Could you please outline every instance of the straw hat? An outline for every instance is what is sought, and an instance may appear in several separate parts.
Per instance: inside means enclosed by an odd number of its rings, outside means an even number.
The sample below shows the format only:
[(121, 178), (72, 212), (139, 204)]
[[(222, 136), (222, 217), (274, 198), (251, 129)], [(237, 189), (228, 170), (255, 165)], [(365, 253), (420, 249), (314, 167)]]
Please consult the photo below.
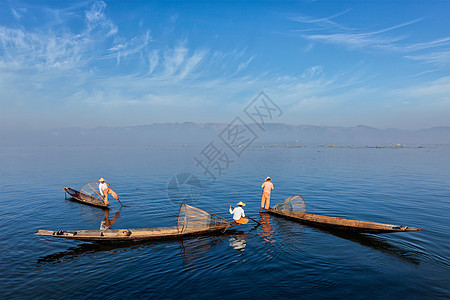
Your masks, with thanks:
[(103, 177), (99, 179), (100, 182), (104, 182), (105, 180)]
[(239, 206), (245, 206), (246, 204), (241, 201), (238, 203), (236, 204)]
[(266, 180), (272, 180), (270, 179), (272, 178), (268, 177), (264, 180), (268, 181)]

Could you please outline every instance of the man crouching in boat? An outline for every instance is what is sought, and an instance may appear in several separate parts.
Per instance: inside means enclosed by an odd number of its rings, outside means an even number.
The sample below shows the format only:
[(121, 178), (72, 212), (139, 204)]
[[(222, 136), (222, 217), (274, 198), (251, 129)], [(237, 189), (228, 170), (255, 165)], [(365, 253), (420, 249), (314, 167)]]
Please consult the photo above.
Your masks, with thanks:
[(108, 198), (108, 194), (111, 194), (117, 201), (119, 198), (119, 196), (110, 188), (109, 184), (107, 184), (106, 185), (104, 177), (100, 179), (99, 190), (101, 195), (104, 199), (105, 204), (108, 205), (109, 203)]
[(230, 205), (226, 204), (229, 206), (229, 210), (230, 214), (233, 214), (233, 218), (236, 224), (244, 224), (248, 223), (249, 220), (245, 218), (245, 213), (243, 208), (246, 204), (242, 202), (240, 202), (236, 204), (239, 206), (233, 209)]

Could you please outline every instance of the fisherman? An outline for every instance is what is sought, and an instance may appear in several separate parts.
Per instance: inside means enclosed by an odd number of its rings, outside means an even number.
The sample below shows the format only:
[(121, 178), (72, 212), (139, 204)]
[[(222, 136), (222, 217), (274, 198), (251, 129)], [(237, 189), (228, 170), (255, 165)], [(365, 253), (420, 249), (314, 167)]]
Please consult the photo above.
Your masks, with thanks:
[(226, 204), (229, 206), (229, 210), (230, 214), (233, 214), (233, 218), (236, 224), (244, 224), (248, 223), (249, 220), (245, 218), (245, 213), (243, 208), (246, 204), (241, 201), (240, 202), (236, 204), (239, 206), (233, 209), (230, 205)]
[(103, 178), (100, 179), (99, 189), (101, 196), (104, 197), (104, 201), (107, 206), (109, 203), (108, 198), (108, 194), (111, 194), (117, 201), (120, 197), (110, 188), (110, 185), (105, 183), (105, 179)]
[(268, 210), (270, 205), (270, 198), (271, 190), (273, 190), (274, 189), (273, 184), (269, 181), (271, 181), (271, 177), (267, 177), (261, 187), (262, 188), (263, 188), (261, 204), (261, 209), (263, 208), (266, 210)]

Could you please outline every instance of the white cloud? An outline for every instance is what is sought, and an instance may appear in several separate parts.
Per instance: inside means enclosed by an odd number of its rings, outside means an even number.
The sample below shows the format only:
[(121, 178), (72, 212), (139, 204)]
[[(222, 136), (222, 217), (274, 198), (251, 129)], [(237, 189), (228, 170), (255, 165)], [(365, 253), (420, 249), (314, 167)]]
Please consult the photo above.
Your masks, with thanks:
[(39, 32), (35, 33), (27, 32), (21, 29), (11, 29), (0, 25), (0, 44), (3, 50), (0, 59), (3, 63), (3, 65), (15, 68), (28, 69), (36, 67), (41, 68), (69, 68), (83, 64), (82, 59), (82, 55), (89, 43), (85, 40), (75, 38), (72, 36), (63, 34), (58, 36), (49, 33), (45, 34)]
[(108, 49), (111, 53), (110, 55), (106, 55), (102, 58), (111, 58), (115, 57), (118, 65), (120, 63), (122, 58), (130, 57), (141, 52), (148, 47), (150, 42), (153, 42), (149, 31), (143, 35), (139, 37), (135, 37), (129, 40), (118, 39), (118, 40), (114, 46)]
[(352, 48), (375, 48), (394, 49), (398, 49), (395, 43), (405, 38), (403, 37), (379, 37), (372, 33), (337, 33), (333, 34), (322, 34), (302, 35), (305, 39), (314, 41), (318, 41), (346, 46)]
[(253, 56), (248, 59), (248, 60), (243, 62), (239, 64), (235, 73), (233, 74), (235, 75), (243, 70), (253, 61), (254, 57), (255, 56)]
[(103, 31), (104, 28), (108, 37), (113, 35), (117, 33), (118, 29), (116, 25), (114, 25), (112, 21), (105, 15), (106, 4), (102, 1), (96, 1), (91, 5), (90, 9), (86, 10), (85, 15), (87, 23), (88, 29), (90, 31), (99, 30)]
[(147, 76), (148, 75), (152, 74), (155, 69), (159, 64), (160, 57), (159, 56), (159, 52), (158, 50), (154, 50), (150, 53), (149, 53), (148, 57), (149, 65), (148, 72)]
[(332, 20), (351, 11), (348, 9), (341, 12), (335, 14), (331, 16), (322, 18), (316, 18), (309, 16), (301, 15), (291, 16), (287, 18), (289, 19), (300, 23), (309, 24), (310, 24), (321, 27), (343, 27), (337, 23)]
[(202, 51), (196, 51), (192, 56), (187, 59), (184, 65), (179, 74), (179, 79), (183, 79), (190, 73), (200, 64), (207, 54), (208, 51), (204, 50), (200, 50)]
[[(305, 39), (310, 41), (326, 43), (339, 45), (353, 49), (379, 49), (401, 53), (410, 53), (422, 50), (426, 50), (439, 47), (446, 47), (450, 45), (450, 37), (444, 37), (429, 41), (423, 42), (409, 43), (406, 41), (408, 36), (404, 34), (400, 34), (389, 35), (389, 32), (423, 21), (422, 17), (407, 22), (373, 31), (364, 32), (363, 30), (349, 29), (344, 27), (339, 24), (329, 21), (339, 14), (331, 17), (322, 19), (312, 19), (308, 17), (296, 18), (295, 21), (316, 25), (315, 23), (321, 23), (325, 22), (333, 27), (325, 30), (334, 32), (331, 33), (311, 34), (302, 33), (301, 36)], [(438, 60), (447, 60), (444, 56), (446, 51), (436, 52), (434, 59), (426, 60), (424, 56), (409, 56), (406, 58), (414, 59), (415, 57), (419, 60), (434, 62)], [(310, 28), (297, 30), (298, 33), (318, 30), (323, 31), (326, 29), (317, 26)], [(309, 50), (309, 44), (306, 49)]]
[(301, 78), (306, 79), (310, 79), (318, 76), (322, 74), (323, 70), (323, 67), (317, 65), (307, 69), (308, 70), (305, 70), (301, 76)]
[(165, 70), (164, 71), (166, 77), (173, 75), (177, 72), (178, 72), (181, 66), (185, 60), (185, 58), (188, 52), (188, 49), (183, 46), (178, 46), (173, 49), (166, 50), (164, 53), (164, 62), (163, 62)]
[(26, 8), (16, 8), (18, 9), (11, 8), (11, 12), (15, 19), (19, 21), (23, 18), (24, 14), (28, 11), (27, 10)]
[(410, 87), (393, 90), (391, 93), (400, 99), (409, 99), (410, 101), (414, 100), (414, 103), (426, 104), (430, 104), (434, 102), (442, 102), (442, 101), (450, 103), (450, 76), (446, 76), (432, 81), (424, 82), (423, 84)]
[[(449, 82), (432, 83), (433, 90), (426, 90), (426, 84), (419, 90), (399, 90), (394, 93), (372, 89), (362, 84), (369, 75), (355, 71), (337, 74), (324, 73), (330, 71), (321, 65), (315, 65), (290, 75), (260, 71), (256, 74), (249, 71), (250, 64), (256, 68), (256, 59), (245, 47), (227, 51), (222, 51), (201, 45), (191, 46), (187, 37), (179, 41), (160, 39), (154, 40), (148, 29), (131, 36), (121, 36), (119, 27), (108, 17), (106, 3), (99, 1), (91, 5), (84, 13), (84, 27), (73, 29), (67, 23), (58, 27), (25, 29), (0, 26), (0, 102), (9, 109), (0, 113), (5, 116), (9, 112), (31, 113), (48, 109), (56, 114), (81, 113), (87, 109), (86, 119), (91, 118), (92, 126), (115, 122), (121, 117), (124, 123), (134, 124), (172, 120), (229, 121), (229, 116), (237, 113), (263, 89), (286, 113), (286, 122), (297, 123), (302, 122), (314, 124), (326, 123), (324, 117), (326, 113), (337, 111), (339, 107), (354, 107), (371, 101), (366, 112), (378, 105), (385, 104), (384, 95), (392, 98), (401, 94), (403, 102), (414, 103), (406, 97), (408, 92), (426, 97), (438, 97), (444, 102)], [(386, 37), (387, 32), (404, 24), (368, 33), (344, 33), (308, 35), (310, 49), (318, 42), (328, 42), (359, 48), (376, 48), (399, 49), (402, 37)], [(339, 14), (323, 19), (303, 19), (304, 24), (333, 24)], [(438, 39), (428, 43), (416, 44), (416, 49), (446, 45), (446, 39)], [(444, 61), (449, 57), (437, 51), (435, 57), (428, 60)], [(411, 55), (407, 59), (425, 61), (425, 56)], [(220, 111), (221, 120), (211, 119), (211, 113)], [(105, 110), (109, 112), (99, 116), (97, 112)], [(344, 116), (340, 122), (352, 122)], [(72, 124), (80, 121), (75, 117)]]
[(445, 65), (450, 64), (450, 50), (446, 51), (438, 51), (424, 54), (408, 55), (404, 57), (411, 60), (420, 61), (440, 65)]

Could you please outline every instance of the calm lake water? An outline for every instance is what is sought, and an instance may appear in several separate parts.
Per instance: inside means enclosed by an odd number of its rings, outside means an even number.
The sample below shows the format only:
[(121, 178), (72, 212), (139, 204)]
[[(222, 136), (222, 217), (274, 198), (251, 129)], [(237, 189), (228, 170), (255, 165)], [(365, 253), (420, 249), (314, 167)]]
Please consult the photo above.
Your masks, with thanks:
[[(340, 148), (318, 147), (248, 149), (230, 165), (226, 173), (213, 182), (195, 164), (193, 158), (203, 149), (192, 147), (141, 147), (137, 148), (75, 147), (4, 147), (0, 149), (0, 196), (1, 210), (0, 227), (1, 271), (0, 298), (102, 298), (115, 299), (158, 296), (164, 298), (222, 298), (226, 299), (261, 298), (317, 298), (430, 299), (450, 297), (450, 234), (449, 226), (450, 204), (450, 148), (443, 146), (392, 148)], [(239, 201), (245, 201), (247, 214), (262, 221), (263, 225), (256, 228), (252, 222), (221, 235), (123, 245), (105, 245), (37, 236), (33, 233), (39, 229), (98, 229), (105, 216), (104, 210), (65, 200), (63, 186), (79, 189), (84, 183), (104, 177), (121, 197), (122, 207), (113, 198), (110, 216), (119, 215), (112, 228), (176, 226), (179, 204), (178, 199), (168, 197), (168, 182), (178, 173), (193, 173), (201, 180), (202, 191), (195, 190), (190, 204), (232, 220), (225, 203), (234, 205)], [(424, 227), (423, 231), (377, 235), (353, 235), (324, 231), (277, 217), (259, 213), (260, 186), (266, 176), (272, 176), (274, 187), (271, 204), (275, 204), (294, 194), (303, 195), (309, 212), (393, 224)], [(182, 186), (180, 193), (190, 189)]]

